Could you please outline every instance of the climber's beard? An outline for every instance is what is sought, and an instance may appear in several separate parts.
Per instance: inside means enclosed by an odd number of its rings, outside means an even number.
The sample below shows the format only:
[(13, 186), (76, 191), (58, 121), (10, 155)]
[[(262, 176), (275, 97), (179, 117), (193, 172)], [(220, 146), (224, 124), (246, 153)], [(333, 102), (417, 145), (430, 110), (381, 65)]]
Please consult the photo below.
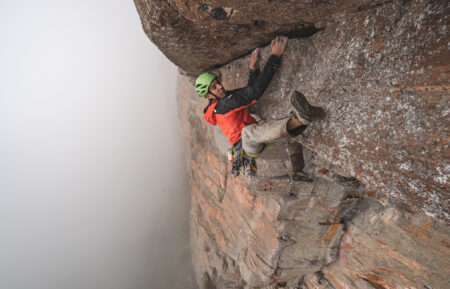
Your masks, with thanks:
[(226, 93), (224, 88), (222, 87), (223, 88), (218, 91), (216, 96), (219, 98), (221, 98), (225, 97)]

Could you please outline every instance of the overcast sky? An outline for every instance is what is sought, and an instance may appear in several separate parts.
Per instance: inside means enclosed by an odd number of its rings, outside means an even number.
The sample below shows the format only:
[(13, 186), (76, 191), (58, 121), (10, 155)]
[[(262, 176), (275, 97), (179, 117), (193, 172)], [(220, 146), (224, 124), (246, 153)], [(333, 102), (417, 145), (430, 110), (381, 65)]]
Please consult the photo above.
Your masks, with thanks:
[(159, 289), (189, 288), (188, 271), (188, 190), (175, 99), (177, 70), (150, 41), (143, 31), (133, 1), (112, 1), (0, 0), (0, 288), (9, 289)]

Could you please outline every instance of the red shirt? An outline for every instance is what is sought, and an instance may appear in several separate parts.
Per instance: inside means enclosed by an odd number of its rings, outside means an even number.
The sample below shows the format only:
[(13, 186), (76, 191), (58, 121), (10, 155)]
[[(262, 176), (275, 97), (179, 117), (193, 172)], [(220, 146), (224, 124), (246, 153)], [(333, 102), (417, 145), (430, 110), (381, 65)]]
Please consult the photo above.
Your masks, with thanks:
[[(233, 145), (241, 139), (241, 132), (244, 127), (248, 125), (257, 123), (255, 119), (248, 113), (246, 106), (242, 106), (230, 111), (225, 114), (216, 114), (214, 110), (218, 102), (219, 101), (215, 100), (207, 107), (204, 117), (206, 121), (213, 125), (218, 125), (223, 133), (228, 139), (230, 144)], [(251, 105), (257, 101), (254, 101), (250, 103)]]

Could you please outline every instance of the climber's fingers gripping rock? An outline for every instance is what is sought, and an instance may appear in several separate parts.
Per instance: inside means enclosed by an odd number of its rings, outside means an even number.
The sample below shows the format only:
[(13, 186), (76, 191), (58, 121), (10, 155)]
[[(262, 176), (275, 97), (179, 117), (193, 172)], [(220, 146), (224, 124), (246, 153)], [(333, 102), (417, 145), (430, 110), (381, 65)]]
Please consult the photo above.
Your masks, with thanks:
[(258, 60), (259, 52), (259, 48), (257, 48), (251, 53), (250, 62), (250, 69), (253, 70), (256, 68), (256, 64)]
[(284, 52), (287, 44), (288, 38), (283, 36), (277, 36), (271, 43), (271, 53), (276, 56), (281, 57), (281, 56)]

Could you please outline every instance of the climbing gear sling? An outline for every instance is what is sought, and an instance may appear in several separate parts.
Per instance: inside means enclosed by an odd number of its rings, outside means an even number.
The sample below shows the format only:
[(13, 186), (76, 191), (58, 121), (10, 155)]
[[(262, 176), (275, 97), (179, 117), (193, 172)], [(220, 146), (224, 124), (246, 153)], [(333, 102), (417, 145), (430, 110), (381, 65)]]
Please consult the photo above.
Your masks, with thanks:
[(230, 162), (232, 166), (230, 173), (235, 176), (239, 176), (242, 166), (244, 166), (244, 171), (250, 176), (256, 175), (257, 169), (256, 160), (262, 153), (266, 149), (270, 149), (274, 147), (274, 143), (266, 143), (262, 151), (256, 154), (249, 153), (244, 151), (242, 147), (242, 138), (230, 148), (227, 153), (227, 157)]

